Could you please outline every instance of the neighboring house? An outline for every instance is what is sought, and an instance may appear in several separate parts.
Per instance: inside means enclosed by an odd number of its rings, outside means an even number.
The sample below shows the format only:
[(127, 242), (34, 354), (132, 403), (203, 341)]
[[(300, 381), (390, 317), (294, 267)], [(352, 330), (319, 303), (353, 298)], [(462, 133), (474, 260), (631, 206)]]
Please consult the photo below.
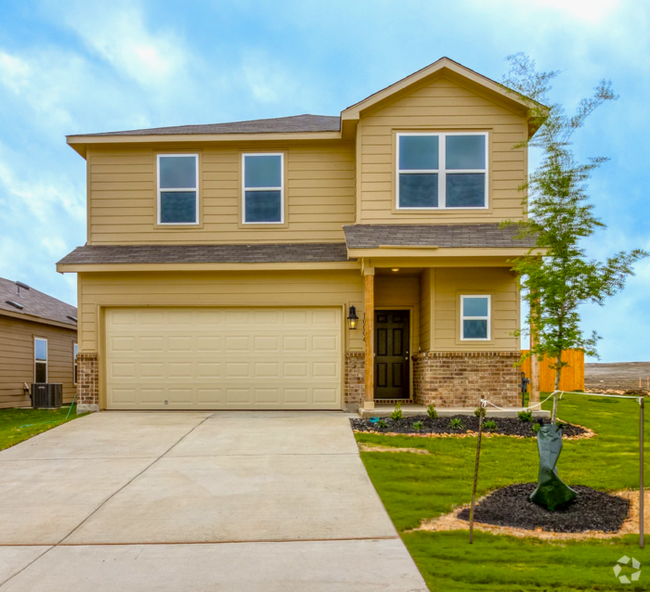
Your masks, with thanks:
[(530, 137), (541, 123), (523, 97), (445, 57), (437, 62), (350, 107), (336, 117), (305, 115), (275, 119), (68, 136), (67, 142), (88, 162), (88, 241), (58, 263), (58, 271), (78, 273), (80, 320), (81, 409), (342, 409), (398, 401), (474, 406), (481, 393), (502, 404), (517, 404), (519, 341), (512, 333), (520, 326), (519, 293), (509, 260), (528, 251), (528, 244), (515, 240), (516, 228), (500, 228), (501, 221), (524, 219), (520, 187), (527, 178), (527, 151), (515, 146)]
[(63, 402), (72, 402), (76, 392), (77, 370), (75, 359), (77, 348), (77, 309), (73, 306), (60, 301), (22, 283), (0, 278), (0, 408), (31, 406), (29, 391), (32, 383), (39, 382), (61, 383), (63, 387)]

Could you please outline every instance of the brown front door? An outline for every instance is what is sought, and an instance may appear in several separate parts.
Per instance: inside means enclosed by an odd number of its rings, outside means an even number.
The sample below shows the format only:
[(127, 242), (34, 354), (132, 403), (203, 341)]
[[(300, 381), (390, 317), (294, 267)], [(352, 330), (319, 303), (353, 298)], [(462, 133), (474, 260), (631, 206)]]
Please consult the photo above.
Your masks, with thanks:
[(409, 370), (410, 310), (376, 310), (375, 315), (375, 399), (408, 399), (410, 379)]

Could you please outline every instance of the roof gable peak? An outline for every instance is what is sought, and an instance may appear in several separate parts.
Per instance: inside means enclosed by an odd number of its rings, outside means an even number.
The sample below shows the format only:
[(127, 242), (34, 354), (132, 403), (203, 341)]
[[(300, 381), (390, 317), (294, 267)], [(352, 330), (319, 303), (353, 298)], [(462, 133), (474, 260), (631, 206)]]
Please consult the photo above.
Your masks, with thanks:
[(362, 113), (372, 107), (409, 88), (435, 76), (443, 76), (447, 74), (481, 88), (484, 92), (509, 104), (518, 111), (529, 112), (534, 108), (545, 110), (544, 106), (497, 82), (470, 69), (444, 55), (436, 61), (356, 103), (341, 112), (342, 121), (360, 119)]

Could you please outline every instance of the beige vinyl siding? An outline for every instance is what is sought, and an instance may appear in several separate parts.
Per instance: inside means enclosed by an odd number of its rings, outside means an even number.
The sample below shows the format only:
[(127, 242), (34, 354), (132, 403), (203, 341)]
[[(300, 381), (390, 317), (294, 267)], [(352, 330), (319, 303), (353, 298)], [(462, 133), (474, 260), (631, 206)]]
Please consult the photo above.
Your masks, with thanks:
[(63, 402), (71, 402), (76, 391), (73, 370), (73, 345), (77, 340), (76, 331), (7, 317), (0, 315), (0, 408), (25, 407), (32, 405), (29, 396), (24, 396), (23, 383), (30, 385), (34, 380), (34, 337), (46, 338), (48, 342), (48, 382), (63, 384)]
[[(523, 117), (457, 83), (444, 78), (439, 78), (374, 109), (360, 119), (358, 133), (358, 159), (360, 202), (358, 206), (359, 223), (467, 223), (498, 222), (505, 219), (519, 219), (523, 217), (522, 195), (519, 189), (527, 175), (526, 150), (521, 148), (515, 150), (514, 146), (526, 139), (527, 123)], [(489, 209), (466, 210), (398, 211), (395, 207), (396, 158), (395, 151), (395, 133), (401, 131), (429, 131), (433, 132), (480, 131), (489, 133), (489, 165), (488, 169)]]
[[(363, 279), (357, 270), (346, 271), (292, 271), (224, 272), (108, 273), (80, 273), (78, 277), (80, 297), (79, 322), (80, 352), (96, 352), (101, 339), (98, 333), (101, 322), (99, 317), (100, 307), (175, 306), (191, 307), (300, 306), (340, 306), (347, 316), (348, 307), (353, 304), (361, 317), (363, 313)], [(346, 329), (346, 349), (352, 351), (363, 351), (362, 330), (350, 331)]]
[[(519, 327), (519, 295), (514, 275), (508, 268), (437, 268), (435, 272), (434, 293), (434, 304), (435, 320), (432, 327), (434, 339), (434, 351), (511, 351), (519, 349), (518, 338), (511, 334)], [(491, 339), (485, 342), (479, 341), (460, 341), (460, 295), (490, 294), (491, 298)]]
[[(88, 151), (89, 199), (89, 244), (174, 244), (271, 242), (276, 243), (305, 242), (340, 242), (344, 240), (342, 225), (355, 222), (355, 156), (353, 143), (331, 142), (260, 143), (254, 142), (217, 146), (208, 144), (190, 145), (105, 146), (95, 147)], [(241, 224), (241, 152), (279, 152), (285, 152), (285, 179), (286, 225), (246, 226)], [(156, 225), (157, 190), (156, 185), (156, 153), (199, 153), (199, 226), (176, 228)]]
[(420, 351), (429, 351), (431, 348), (431, 331), (432, 313), (431, 315), (433, 301), (432, 296), (432, 277), (435, 272), (433, 269), (426, 269), (421, 273), (420, 280)]

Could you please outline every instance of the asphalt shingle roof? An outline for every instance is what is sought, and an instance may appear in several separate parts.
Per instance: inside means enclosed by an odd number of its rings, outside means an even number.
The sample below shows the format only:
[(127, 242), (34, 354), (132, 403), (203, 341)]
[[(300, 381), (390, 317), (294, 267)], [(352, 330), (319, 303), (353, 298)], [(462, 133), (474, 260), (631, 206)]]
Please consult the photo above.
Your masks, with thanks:
[[(76, 329), (77, 323), (67, 317), (77, 317), (77, 308), (41, 292), (32, 287), (28, 290), (24, 288), (18, 289), (16, 282), (0, 277), (0, 315), (3, 310), (67, 324)], [(22, 305), (22, 310), (11, 305), (6, 302), (11, 301)]]
[(347, 247), (351, 249), (377, 248), (381, 246), (436, 246), (442, 248), (465, 248), (469, 247), (486, 248), (530, 247), (536, 245), (533, 237), (522, 240), (514, 239), (520, 230), (515, 226), (500, 228), (498, 224), (465, 224), (443, 225), (353, 225), (344, 227)]
[(124, 136), (157, 135), (213, 134), (238, 134), (271, 133), (324, 132), (340, 132), (340, 116), (326, 116), (307, 114), (294, 116), (223, 123), (175, 126), (89, 134), (79, 134), (83, 136)]
[(257, 244), (247, 245), (243, 244), (217, 245), (157, 245), (105, 246), (95, 245), (79, 247), (58, 262), (63, 265), (94, 264), (153, 264), (176, 263), (182, 264), (201, 263), (266, 263), (289, 262), (331, 262), (347, 260), (347, 251), (344, 243), (304, 243), (300, 244)]

